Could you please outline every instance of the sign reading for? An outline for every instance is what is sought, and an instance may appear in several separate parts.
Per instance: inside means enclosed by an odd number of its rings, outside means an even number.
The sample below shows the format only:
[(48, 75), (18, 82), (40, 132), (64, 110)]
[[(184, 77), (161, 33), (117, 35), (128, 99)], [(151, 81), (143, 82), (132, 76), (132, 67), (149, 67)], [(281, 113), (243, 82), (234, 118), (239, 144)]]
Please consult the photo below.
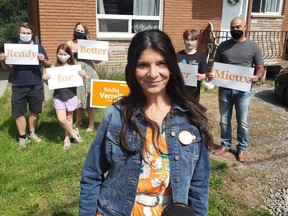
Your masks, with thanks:
[(4, 51), (6, 55), (6, 59), (5, 62), (6, 64), (17, 65), (39, 65), (39, 62), (37, 57), (38, 55), (38, 45), (24, 44), (9, 44), (5, 43), (4, 46)]
[(73, 65), (57, 67), (46, 68), (46, 72), (49, 76), (50, 74), (50, 79), (48, 79), (48, 86), (50, 90), (53, 89), (67, 88), (70, 87), (83, 86), (83, 79), (79, 74), (80, 69), (81, 71), (81, 65), (79, 64), (77, 65)]
[(104, 80), (100, 80), (92, 79), (91, 82), (91, 91), (92, 89), (90, 96), (90, 106), (92, 107), (105, 108), (112, 104), (114, 102), (116, 102), (124, 96), (128, 95), (130, 91), (125, 81), (118, 81)]
[(214, 77), (212, 81), (211, 80), (212, 84), (222, 87), (233, 89), (246, 92), (250, 92), (251, 91), (251, 87), (252, 81), (251, 83), (250, 78), (254, 73), (254, 68), (240, 66), (234, 65), (226, 64), (215, 62), (213, 66), (213, 71)]
[(108, 56), (109, 42), (105, 41), (101, 41), (85, 40), (78, 40), (78, 58), (81, 59), (97, 60), (102, 61), (108, 61)]

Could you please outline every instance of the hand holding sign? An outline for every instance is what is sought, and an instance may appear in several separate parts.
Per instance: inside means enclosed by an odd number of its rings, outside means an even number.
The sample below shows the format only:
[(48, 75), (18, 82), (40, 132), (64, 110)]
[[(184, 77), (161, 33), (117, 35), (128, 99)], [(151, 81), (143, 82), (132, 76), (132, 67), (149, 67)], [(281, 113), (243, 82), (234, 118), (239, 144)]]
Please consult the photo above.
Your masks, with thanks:
[(47, 74), (51, 77), (48, 80), (48, 86), (50, 90), (53, 89), (57, 89), (71, 87), (83, 86), (83, 80), (79, 73), (80, 70), (81, 72), (81, 65), (77, 64), (79, 65), (73, 65), (57, 67), (47, 68), (46, 70)]
[(250, 92), (251, 90), (251, 86), (252, 82), (250, 81), (250, 77), (252, 76), (254, 72), (254, 68), (245, 67), (241, 66), (226, 64), (215, 62), (213, 66), (212, 76), (214, 77), (212, 81), (212, 84), (222, 87), (233, 89), (246, 92)]
[(39, 65), (38, 57), (38, 45), (24, 44), (6, 44), (8, 43), (4, 44), (4, 47), (6, 58), (5, 64), (18, 65)]
[(198, 65), (182, 64), (180, 64), (178, 63), (180, 69), (185, 83), (188, 87), (189, 86), (197, 87), (197, 77), (198, 69)]

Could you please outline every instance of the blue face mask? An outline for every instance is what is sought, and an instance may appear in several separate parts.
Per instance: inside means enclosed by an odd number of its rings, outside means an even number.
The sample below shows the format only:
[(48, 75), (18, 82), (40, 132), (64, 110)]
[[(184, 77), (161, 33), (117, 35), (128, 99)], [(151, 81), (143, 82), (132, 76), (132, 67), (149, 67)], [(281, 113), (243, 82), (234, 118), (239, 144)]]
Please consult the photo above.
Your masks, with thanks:
[(86, 37), (85, 33), (75, 31), (74, 34), (75, 38), (78, 39), (85, 39)]

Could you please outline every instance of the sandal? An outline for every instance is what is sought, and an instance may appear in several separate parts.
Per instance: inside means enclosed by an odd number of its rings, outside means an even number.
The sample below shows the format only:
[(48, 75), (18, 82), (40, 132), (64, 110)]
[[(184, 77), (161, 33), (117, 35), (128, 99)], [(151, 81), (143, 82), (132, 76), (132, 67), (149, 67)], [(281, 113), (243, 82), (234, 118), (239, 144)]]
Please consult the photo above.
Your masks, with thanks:
[(86, 132), (93, 132), (94, 128), (92, 128), (88, 127), (86, 130)]
[(79, 133), (79, 129), (77, 128), (73, 129), (73, 130), (75, 134), (75, 138), (73, 135), (73, 139), (74, 139), (76, 143), (81, 143), (82, 141), (82, 139)]
[(70, 141), (64, 141), (63, 144), (64, 142), (63, 150), (65, 150), (69, 149), (71, 145)]

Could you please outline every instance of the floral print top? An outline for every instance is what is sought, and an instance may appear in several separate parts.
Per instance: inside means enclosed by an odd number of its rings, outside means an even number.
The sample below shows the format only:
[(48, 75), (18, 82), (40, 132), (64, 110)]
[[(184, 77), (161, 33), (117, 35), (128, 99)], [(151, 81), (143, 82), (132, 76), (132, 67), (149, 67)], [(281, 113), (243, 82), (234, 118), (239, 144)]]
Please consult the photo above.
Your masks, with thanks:
[[(146, 149), (144, 155), (145, 161), (143, 160), (142, 162), (137, 191), (137, 194), (142, 194), (172, 195), (172, 190), (170, 184), (170, 171), (168, 153), (168, 149), (165, 136), (165, 130), (163, 130), (163, 127), (160, 127), (161, 133), (160, 137), (157, 141), (160, 149), (163, 154), (159, 154), (153, 145), (152, 138), (152, 131), (151, 127), (147, 127), (146, 136)], [(169, 203), (164, 203), (164, 205), (159, 204), (154, 207), (149, 207), (135, 201), (134, 206), (132, 210), (131, 216), (137, 216), (141, 215), (146, 216), (160, 216), (163, 210)]]
[[(146, 136), (146, 149), (144, 155), (146, 161), (142, 160), (141, 169), (138, 184), (137, 190), (137, 194), (168, 195), (172, 195), (172, 189), (170, 185), (170, 171), (168, 153), (168, 148), (165, 135), (165, 130), (160, 126), (160, 136), (158, 140), (157, 138), (159, 148), (163, 154), (159, 154), (153, 145), (152, 138), (152, 131), (151, 127), (147, 127)], [(170, 203), (159, 204), (153, 207), (147, 206), (144, 205), (135, 201), (132, 211), (131, 216), (161, 216), (163, 209)], [(95, 216), (102, 216), (98, 211)]]

